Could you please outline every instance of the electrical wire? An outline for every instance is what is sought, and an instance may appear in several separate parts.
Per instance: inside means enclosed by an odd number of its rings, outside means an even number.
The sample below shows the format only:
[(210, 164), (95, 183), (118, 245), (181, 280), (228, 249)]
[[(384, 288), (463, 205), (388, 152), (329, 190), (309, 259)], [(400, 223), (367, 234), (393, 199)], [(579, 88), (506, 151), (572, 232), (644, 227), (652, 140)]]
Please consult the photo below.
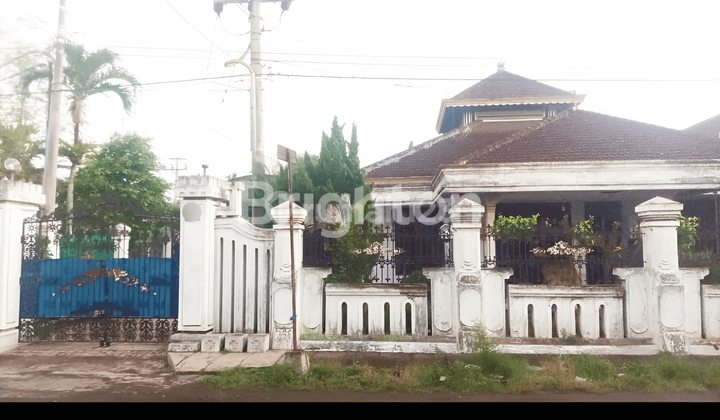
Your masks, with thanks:
[[(189, 25), (204, 38), (210, 42), (211, 44), (215, 43), (211, 40), (187, 20), (170, 2), (169, 0), (166, 0), (167, 4)], [(232, 55), (228, 53), (220, 48), (217, 48), (221, 51), (225, 53), (229, 56), (231, 56)]]
[[(257, 74), (258, 77), (284, 77), (307, 78), (354, 80), (382, 80), (405, 81), (421, 81), (478, 82), (484, 80), (476, 78), (457, 78), (435, 77), (401, 77), (379, 76), (353, 76), (331, 75), (296, 74), (282, 73)], [(539, 82), (592, 82), (623, 83), (643, 82), (654, 83), (674, 83), (678, 82), (685, 83), (711, 83), (720, 82), (720, 79), (644, 79), (640, 78), (626, 79), (595, 79), (577, 78), (547, 79), (534, 79)], [(135, 86), (139, 87), (163, 84), (184, 83), (198, 81), (202, 81), (226, 79), (245, 77), (251, 76), (242, 74), (241, 75), (219, 76), (174, 80), (170, 80), (131, 84), (121, 84), (120, 87), (128, 87)], [(41, 94), (46, 95), (48, 91), (36, 91), (32, 92), (19, 92), (8, 94), (0, 94), (0, 97)], [(58, 89), (53, 92), (72, 92), (72, 89)]]

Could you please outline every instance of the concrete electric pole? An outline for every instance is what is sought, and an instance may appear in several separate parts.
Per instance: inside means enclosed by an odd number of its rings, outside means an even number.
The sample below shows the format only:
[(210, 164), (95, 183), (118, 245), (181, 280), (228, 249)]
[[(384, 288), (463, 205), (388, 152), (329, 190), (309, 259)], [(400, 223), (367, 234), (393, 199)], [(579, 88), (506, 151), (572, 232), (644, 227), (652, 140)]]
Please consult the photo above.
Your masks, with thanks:
[(50, 101), (50, 111), (48, 127), (48, 134), (46, 148), (44, 173), (43, 178), (43, 192), (46, 197), (46, 203), (43, 212), (45, 216), (54, 212), (56, 204), (57, 176), (58, 158), (58, 150), (60, 126), (60, 118), (62, 110), (62, 95), (64, 59), (64, 50), (65, 0), (60, 0), (57, 37), (55, 47), (56, 53), (53, 68), (52, 85)]
[[(252, 147), (252, 168), (253, 180), (265, 174), (265, 156), (264, 147), (263, 122), (262, 80), (261, 43), (262, 26), (261, 3), (266, 2), (280, 2), (283, 10), (285, 11), (289, 9), (292, 0), (214, 0), (214, 10), (219, 16), (222, 11), (225, 4), (232, 3), (246, 3), (250, 12), (251, 37), (250, 46), (250, 60), (251, 76), (254, 80), (254, 96), (254, 101), (250, 100), (254, 105), (254, 110), (250, 110), (254, 117), (254, 137)], [(231, 64), (242, 64), (233, 59)]]

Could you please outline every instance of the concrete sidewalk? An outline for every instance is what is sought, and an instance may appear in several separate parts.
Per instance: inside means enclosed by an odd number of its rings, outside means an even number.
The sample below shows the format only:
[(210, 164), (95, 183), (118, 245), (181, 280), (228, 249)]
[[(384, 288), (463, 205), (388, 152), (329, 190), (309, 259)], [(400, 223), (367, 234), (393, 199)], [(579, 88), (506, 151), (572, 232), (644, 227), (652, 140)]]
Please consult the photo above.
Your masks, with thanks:
[(168, 364), (175, 372), (182, 373), (190, 373), (213, 372), (220, 371), (237, 367), (258, 367), (271, 366), (285, 361), (288, 353), (286, 350), (270, 350), (263, 352), (243, 353), (235, 352), (231, 353), (213, 352), (167, 352)]

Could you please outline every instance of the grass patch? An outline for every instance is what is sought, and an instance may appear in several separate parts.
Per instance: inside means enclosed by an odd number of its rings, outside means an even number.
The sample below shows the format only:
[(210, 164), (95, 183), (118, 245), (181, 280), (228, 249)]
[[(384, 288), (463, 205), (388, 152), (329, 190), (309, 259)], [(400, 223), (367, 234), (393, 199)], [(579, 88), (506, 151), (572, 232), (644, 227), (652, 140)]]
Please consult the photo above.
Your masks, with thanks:
[(453, 361), (426, 363), (416, 362), (406, 366), (391, 368), (379, 368), (363, 365), (344, 365), (329, 361), (311, 361), (308, 373), (302, 374), (299, 356), (283, 364), (259, 368), (237, 368), (219, 372), (205, 374), (200, 382), (210, 386), (222, 388), (280, 388), (306, 390), (353, 390), (374, 391), (429, 392), (436, 390), (450, 390), (460, 392), (534, 392), (546, 390), (578, 390), (656, 392), (701, 392), (720, 389), (720, 359), (678, 356), (667, 353), (640, 358), (606, 357), (591, 355), (546, 356), (519, 356), (498, 352), (493, 338), (488, 336), (481, 326), (468, 334), (466, 342), (475, 355), (469, 362)]
[(642, 361), (629, 363), (613, 362), (607, 358), (593, 355), (545, 356), (532, 365), (527, 357), (494, 352), (487, 352), (468, 362), (459, 361), (428, 363), (417, 362), (397, 368), (380, 368), (364, 365), (344, 365), (329, 361), (312, 361), (307, 374), (303, 374), (298, 362), (259, 368), (236, 368), (220, 372), (206, 373), (200, 382), (210, 386), (222, 388), (279, 388), (303, 390), (345, 390), (423, 392), (446, 390), (471, 393), (480, 392), (500, 392), (515, 393), (554, 390), (578, 390), (654, 392), (701, 392), (720, 389), (720, 360), (677, 356), (666, 354), (646, 358)]

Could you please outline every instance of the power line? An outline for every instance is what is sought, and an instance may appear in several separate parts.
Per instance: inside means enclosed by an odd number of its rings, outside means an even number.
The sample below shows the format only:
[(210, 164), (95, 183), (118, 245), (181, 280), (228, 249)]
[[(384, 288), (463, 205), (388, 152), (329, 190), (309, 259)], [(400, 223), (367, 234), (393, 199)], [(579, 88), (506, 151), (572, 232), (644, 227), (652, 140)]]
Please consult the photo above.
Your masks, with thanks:
[[(383, 80), (406, 81), (418, 81), (479, 82), (484, 79), (472, 78), (419, 77), (363, 76), (322, 75), (300, 74), (276, 73), (270, 73), (266, 74), (259, 74), (258, 77), (286, 77), (331, 79), (350, 80)], [(709, 83), (720, 82), (720, 79), (643, 79), (639, 78), (631, 79), (598, 79), (574, 78), (552, 79), (540, 78), (532, 80), (539, 82), (582, 82), (633, 83), (637, 82), (650, 83)], [(250, 77), (247, 75), (231, 75), (229, 76), (220, 76), (186, 79), (160, 81), (132, 84), (118, 85), (122, 87), (138, 86), (137, 87), (163, 84), (184, 83), (188, 82)], [(47, 91), (37, 91), (33, 92), (20, 92), (9, 94), (0, 94), (0, 97), (39, 94), (47, 94)], [(59, 89), (52, 92), (72, 92), (75, 90), (67, 89)]]
[[(166, 0), (167, 4), (189, 25), (204, 38), (209, 41), (214, 46), (214, 42), (206, 36), (184, 17), (170, 2), (169, 0)], [(231, 56), (232, 55), (228, 53), (220, 48), (217, 48), (221, 51), (225, 53), (229, 56)]]

